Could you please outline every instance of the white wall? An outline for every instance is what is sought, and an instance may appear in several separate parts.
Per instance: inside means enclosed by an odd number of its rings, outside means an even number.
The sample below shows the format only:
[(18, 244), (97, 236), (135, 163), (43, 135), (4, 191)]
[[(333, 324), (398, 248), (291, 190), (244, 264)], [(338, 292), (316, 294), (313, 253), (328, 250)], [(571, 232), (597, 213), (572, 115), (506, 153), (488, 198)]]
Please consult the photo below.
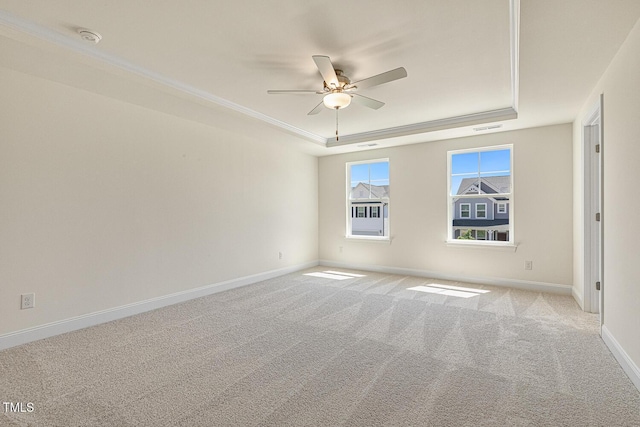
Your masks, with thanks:
[[(572, 131), (571, 124), (493, 134), (324, 157), (319, 160), (320, 260), (338, 263), (391, 267), (436, 272), (442, 275), (481, 278), (496, 278), (572, 286)], [(517, 251), (483, 250), (447, 246), (447, 150), (497, 145), (513, 143), (514, 168), (515, 240), (518, 245)], [(354, 241), (345, 239), (345, 162), (387, 157), (390, 159), (390, 226), (392, 243)], [(524, 260), (533, 260), (533, 270), (524, 271)]]
[[(0, 335), (43, 324), (253, 274), (294, 266), (317, 260), (317, 159), (279, 144), (243, 138), (240, 133), (231, 133), (31, 76), (0, 68), (0, 220)], [(36, 292), (36, 309), (20, 310), (20, 293)], [(278, 259), (279, 250), (285, 257)]]
[[(604, 174), (604, 202), (602, 213), (604, 236), (604, 326), (620, 345), (637, 368), (640, 364), (640, 271), (638, 267), (639, 256), (637, 224), (640, 217), (640, 198), (635, 196), (640, 178), (640, 21), (638, 21), (605, 73), (585, 103), (574, 124), (574, 148), (576, 155), (576, 165), (580, 165), (582, 148), (582, 119), (598, 100), (600, 94), (604, 94), (603, 123), (604, 137), (602, 155)], [(581, 168), (574, 176), (576, 208), (582, 205), (583, 172)], [(577, 275), (584, 268), (582, 242), (578, 237), (575, 242), (575, 267)], [(576, 209), (575, 217), (576, 229), (582, 229), (584, 218), (580, 211)], [(583, 290), (583, 283), (577, 281), (576, 286)]]

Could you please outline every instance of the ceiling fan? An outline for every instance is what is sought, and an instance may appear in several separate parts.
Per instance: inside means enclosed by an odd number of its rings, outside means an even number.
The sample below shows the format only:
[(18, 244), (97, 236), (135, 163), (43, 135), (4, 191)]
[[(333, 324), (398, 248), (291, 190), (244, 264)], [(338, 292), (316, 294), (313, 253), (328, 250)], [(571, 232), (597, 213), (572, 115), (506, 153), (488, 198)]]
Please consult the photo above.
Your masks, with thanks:
[(362, 105), (376, 110), (384, 106), (383, 102), (356, 93), (357, 90), (379, 85), (403, 78), (407, 77), (407, 71), (402, 67), (398, 68), (364, 79), (352, 83), (349, 78), (343, 74), (343, 71), (334, 67), (329, 57), (320, 55), (313, 55), (313, 59), (318, 69), (324, 80), (322, 90), (268, 90), (267, 94), (310, 94), (323, 95), (323, 100), (307, 114), (309, 115), (319, 114), (323, 106), (336, 110), (348, 107), (352, 100)]

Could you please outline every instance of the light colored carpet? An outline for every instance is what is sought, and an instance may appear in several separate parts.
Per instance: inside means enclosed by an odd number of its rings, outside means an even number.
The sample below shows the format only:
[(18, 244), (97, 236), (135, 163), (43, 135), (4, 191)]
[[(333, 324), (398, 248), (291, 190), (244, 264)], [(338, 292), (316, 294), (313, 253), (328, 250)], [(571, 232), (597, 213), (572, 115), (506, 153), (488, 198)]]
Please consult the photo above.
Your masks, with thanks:
[(599, 338), (596, 316), (581, 312), (571, 297), (394, 275), (343, 270), (340, 274), (322, 272), (330, 269), (319, 267), (0, 352), (0, 401), (33, 402), (33, 413), (5, 413), (0, 406), (0, 425), (69, 426), (277, 426), (396, 425), (419, 426), (640, 426), (640, 395)]

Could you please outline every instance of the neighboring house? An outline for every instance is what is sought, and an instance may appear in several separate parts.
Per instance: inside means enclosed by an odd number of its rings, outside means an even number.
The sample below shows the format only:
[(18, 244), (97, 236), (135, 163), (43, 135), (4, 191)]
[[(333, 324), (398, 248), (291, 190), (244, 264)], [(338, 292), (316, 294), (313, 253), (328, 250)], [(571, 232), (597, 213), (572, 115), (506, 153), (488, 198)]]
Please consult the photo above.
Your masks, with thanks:
[(388, 211), (389, 185), (382, 186), (372, 185), (360, 182), (357, 186), (352, 188), (350, 197), (351, 209), (351, 235), (388, 236)]
[(479, 197), (459, 198), (454, 202), (453, 227), (453, 238), (462, 239), (509, 241), (509, 213), (510, 207), (508, 197), (492, 197), (490, 194), (509, 193), (510, 176), (493, 176), (491, 177), (481, 177), (480, 183), (478, 178), (466, 178), (461, 181), (457, 194), (461, 195), (470, 194), (486, 194), (486, 197)]

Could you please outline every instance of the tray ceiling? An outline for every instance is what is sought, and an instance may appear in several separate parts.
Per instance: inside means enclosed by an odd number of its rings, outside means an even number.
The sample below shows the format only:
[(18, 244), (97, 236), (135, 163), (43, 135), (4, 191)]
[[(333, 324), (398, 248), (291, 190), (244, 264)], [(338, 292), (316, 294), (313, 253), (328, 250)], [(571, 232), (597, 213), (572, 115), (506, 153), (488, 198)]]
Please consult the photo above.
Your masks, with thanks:
[[(408, 78), (362, 90), (361, 94), (385, 102), (385, 106), (376, 111), (354, 104), (339, 112), (341, 144), (388, 140), (395, 144), (425, 140), (425, 134), (501, 121), (505, 129), (556, 122), (568, 122), (570, 113), (537, 121), (524, 94), (536, 99), (545, 93), (554, 94), (546, 85), (560, 85), (584, 62), (598, 75), (579, 78), (558, 91), (583, 100), (640, 14), (639, 3), (631, 0), (618, 3), (570, 0), (575, 9), (550, 0), (408, 1), (344, 1), (335, 9), (328, 9), (326, 2), (287, 0), (271, 1), (205, 2), (189, 0), (182, 2), (145, 2), (57, 0), (0, 1), (0, 7), (0, 53), (9, 60), (5, 66), (157, 109), (167, 108), (154, 92), (168, 94), (215, 111), (226, 109), (320, 145), (335, 145), (336, 112), (327, 109), (315, 116), (306, 115), (321, 99), (320, 95), (267, 95), (267, 89), (322, 89), (322, 79), (311, 57), (315, 54), (327, 55), (353, 82), (397, 67), (406, 67)], [(587, 59), (578, 42), (587, 35), (602, 45), (593, 59)], [(89, 28), (104, 36), (98, 45), (90, 45), (78, 38), (77, 28)], [(555, 64), (555, 74), (546, 82), (536, 81), (536, 74)], [(520, 105), (528, 112), (523, 121)], [(580, 105), (571, 105), (574, 115)]]

